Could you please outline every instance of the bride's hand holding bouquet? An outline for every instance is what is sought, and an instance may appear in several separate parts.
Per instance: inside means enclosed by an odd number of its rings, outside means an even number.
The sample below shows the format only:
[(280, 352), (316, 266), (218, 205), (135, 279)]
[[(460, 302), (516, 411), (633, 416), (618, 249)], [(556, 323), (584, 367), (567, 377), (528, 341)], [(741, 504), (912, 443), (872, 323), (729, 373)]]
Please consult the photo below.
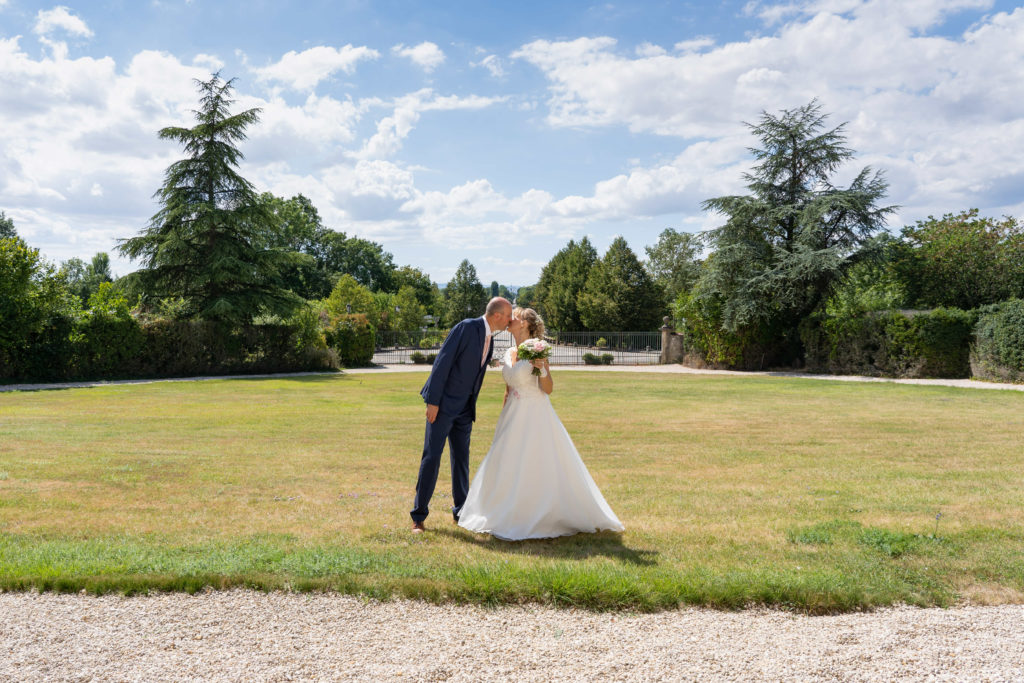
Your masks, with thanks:
[[(522, 360), (535, 361), (545, 361), (549, 358), (551, 351), (551, 345), (543, 339), (530, 338), (518, 345), (517, 350), (518, 358)], [(538, 377), (542, 375), (540, 367), (534, 362), (534, 367), (531, 374)]]

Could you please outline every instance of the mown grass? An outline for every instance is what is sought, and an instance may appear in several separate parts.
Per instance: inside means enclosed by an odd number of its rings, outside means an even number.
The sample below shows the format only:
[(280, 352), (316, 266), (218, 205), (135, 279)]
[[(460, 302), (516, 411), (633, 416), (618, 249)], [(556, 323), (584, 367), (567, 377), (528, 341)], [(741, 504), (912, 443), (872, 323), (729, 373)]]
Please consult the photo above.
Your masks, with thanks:
[[(947, 605), (964, 600), (983, 603), (1024, 602), (1024, 395), (1012, 392), (778, 378), (567, 372), (556, 372), (555, 406), (626, 531), (513, 544), (471, 534), (450, 523), (450, 483), (444, 466), (425, 535), (411, 535), (407, 528), (424, 426), (418, 391), (424, 374), (362, 374), (129, 385), (0, 394), (0, 589), (133, 592), (246, 586), (259, 589), (332, 590), (381, 598), (397, 596), (488, 604), (536, 602), (600, 609), (656, 610), (692, 603), (733, 609), (761, 603), (820, 614), (894, 604)], [(491, 374), (481, 397), (474, 437), (472, 470), (485, 455), (501, 403), (502, 382)]]

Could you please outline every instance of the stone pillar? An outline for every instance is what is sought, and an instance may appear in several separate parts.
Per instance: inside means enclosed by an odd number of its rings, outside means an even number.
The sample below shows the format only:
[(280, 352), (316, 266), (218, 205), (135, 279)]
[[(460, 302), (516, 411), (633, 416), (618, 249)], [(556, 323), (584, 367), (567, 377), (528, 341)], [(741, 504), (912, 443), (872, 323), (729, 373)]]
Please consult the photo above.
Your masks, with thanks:
[(671, 357), (671, 344), (674, 333), (674, 329), (671, 324), (671, 320), (669, 316), (663, 318), (663, 325), (660, 329), (662, 336), (661, 352), (659, 362), (661, 364), (668, 364), (672, 362)]

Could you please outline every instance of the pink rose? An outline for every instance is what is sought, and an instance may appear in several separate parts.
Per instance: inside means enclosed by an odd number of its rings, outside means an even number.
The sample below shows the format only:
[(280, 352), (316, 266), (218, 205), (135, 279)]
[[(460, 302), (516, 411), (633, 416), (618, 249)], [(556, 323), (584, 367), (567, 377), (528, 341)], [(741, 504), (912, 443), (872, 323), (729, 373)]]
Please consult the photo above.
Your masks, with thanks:
[(544, 350), (544, 346), (543, 342), (539, 341), (538, 341), (534, 343), (534, 350), (539, 352)]

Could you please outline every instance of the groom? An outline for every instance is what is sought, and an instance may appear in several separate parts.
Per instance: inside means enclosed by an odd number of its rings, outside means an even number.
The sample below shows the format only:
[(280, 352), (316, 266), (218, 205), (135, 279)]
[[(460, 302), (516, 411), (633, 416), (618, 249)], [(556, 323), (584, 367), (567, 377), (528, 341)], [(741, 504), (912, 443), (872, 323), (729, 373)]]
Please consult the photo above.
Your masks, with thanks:
[(420, 392), (426, 403), (426, 431), (413, 509), (411, 513), (413, 534), (424, 531), (424, 521), (429, 513), (429, 503), (435, 488), (444, 444), (448, 440), (454, 505), (452, 512), (456, 523), (469, 488), (469, 445), (477, 398), (493, 347), (492, 334), (506, 329), (512, 317), (512, 306), (508, 300), (497, 296), (489, 302), (483, 317), (463, 320), (453, 327), (438, 352), (428, 379)]

